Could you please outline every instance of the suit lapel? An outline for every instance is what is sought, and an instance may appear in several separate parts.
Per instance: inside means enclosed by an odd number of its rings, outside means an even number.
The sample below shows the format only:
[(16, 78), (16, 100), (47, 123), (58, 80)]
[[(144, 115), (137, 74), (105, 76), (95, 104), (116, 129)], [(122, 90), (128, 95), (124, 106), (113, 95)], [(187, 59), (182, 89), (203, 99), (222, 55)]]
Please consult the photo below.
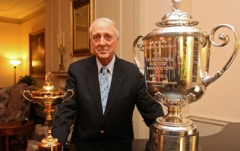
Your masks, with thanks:
[(108, 115), (116, 99), (116, 97), (118, 93), (122, 86), (125, 76), (123, 72), (124, 70), (120, 63), (119, 62), (120, 60), (116, 57), (114, 68), (113, 72), (111, 85), (109, 93), (108, 98), (106, 109), (104, 114), (104, 118), (103, 123), (104, 121)]
[(88, 69), (88, 71), (85, 76), (86, 76), (86, 77), (91, 94), (93, 98), (93, 100), (96, 106), (98, 112), (102, 120), (103, 116), (101, 101), (100, 90), (98, 76), (98, 71), (95, 58), (94, 56), (93, 58), (90, 62), (88, 66), (87, 64), (86, 66)]

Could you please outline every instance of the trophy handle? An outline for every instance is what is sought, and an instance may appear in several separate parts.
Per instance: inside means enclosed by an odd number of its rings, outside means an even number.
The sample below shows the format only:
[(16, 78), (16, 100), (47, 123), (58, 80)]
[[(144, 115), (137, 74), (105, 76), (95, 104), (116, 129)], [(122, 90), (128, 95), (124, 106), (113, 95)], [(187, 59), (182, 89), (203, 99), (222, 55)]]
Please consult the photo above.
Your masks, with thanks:
[(134, 58), (134, 60), (137, 65), (139, 69), (141, 74), (144, 75), (144, 70), (136, 54), (135, 48), (136, 49), (137, 49), (141, 51), (145, 50), (144, 49), (142, 44), (138, 43), (138, 42), (140, 39), (141, 38), (144, 36), (140, 35), (134, 40), (132, 51)]
[(29, 90), (24, 90), (23, 93), (23, 97), (27, 100), (32, 102), (34, 101), (30, 99), (24, 94), (27, 93), (31, 96), (31, 94)]
[(239, 43), (239, 35), (236, 29), (233, 27), (229, 25), (225, 24), (221, 24), (212, 29), (212, 30), (210, 34), (210, 40), (213, 45), (217, 47), (222, 47), (228, 44), (229, 40), (229, 37), (223, 33), (222, 33), (217, 37), (224, 43), (218, 44), (216, 43), (214, 39), (215, 32), (222, 27), (226, 27), (233, 31), (235, 37), (235, 41), (234, 50), (231, 56), (225, 65), (213, 76), (208, 77), (208, 75), (206, 75), (200, 74), (202, 75), (203, 83), (206, 87), (213, 82), (219, 78), (230, 66), (234, 60), (236, 56), (240, 46)]
[[(68, 99), (73, 98), (71, 97), (75, 94), (74, 93), (73, 89), (68, 89), (66, 93), (65, 93), (63, 97), (65, 98), (63, 102), (67, 101)], [(64, 97), (70, 92), (71, 92), (71, 95), (67, 98)]]

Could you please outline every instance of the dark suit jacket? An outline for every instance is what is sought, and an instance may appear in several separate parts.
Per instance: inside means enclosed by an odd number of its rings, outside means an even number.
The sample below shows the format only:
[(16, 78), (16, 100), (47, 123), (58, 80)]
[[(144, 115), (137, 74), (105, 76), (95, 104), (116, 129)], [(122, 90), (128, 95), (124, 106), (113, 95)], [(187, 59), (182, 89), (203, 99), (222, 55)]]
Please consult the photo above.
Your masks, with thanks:
[(161, 105), (154, 100), (147, 94), (144, 79), (136, 65), (118, 58), (116, 56), (108, 99), (104, 116), (102, 111), (99, 81), (95, 55), (91, 57), (75, 62), (70, 65), (68, 71), (68, 75), (65, 89), (73, 89), (75, 93), (74, 97), (59, 105), (59, 108), (53, 124), (53, 136), (59, 139), (59, 141), (65, 144), (69, 131), (69, 127), (74, 121), (75, 114), (76, 116), (74, 130), (72, 136), (72, 140), (83, 141), (103, 140), (112, 139), (134, 139), (133, 131), (132, 118), (135, 105), (136, 105), (146, 124), (149, 126), (154, 122), (157, 117), (164, 115)]

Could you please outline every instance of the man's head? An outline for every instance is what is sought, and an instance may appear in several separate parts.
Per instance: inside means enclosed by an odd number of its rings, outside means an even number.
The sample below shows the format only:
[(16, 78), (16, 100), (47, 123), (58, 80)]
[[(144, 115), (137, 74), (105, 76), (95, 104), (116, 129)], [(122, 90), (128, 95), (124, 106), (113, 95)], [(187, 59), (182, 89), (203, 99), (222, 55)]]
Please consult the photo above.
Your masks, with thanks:
[(118, 44), (119, 32), (117, 28), (115, 23), (109, 19), (105, 18), (99, 18), (94, 21), (90, 27), (90, 32), (91, 48), (93, 52), (98, 59), (103, 65), (107, 65), (112, 59), (113, 57)]

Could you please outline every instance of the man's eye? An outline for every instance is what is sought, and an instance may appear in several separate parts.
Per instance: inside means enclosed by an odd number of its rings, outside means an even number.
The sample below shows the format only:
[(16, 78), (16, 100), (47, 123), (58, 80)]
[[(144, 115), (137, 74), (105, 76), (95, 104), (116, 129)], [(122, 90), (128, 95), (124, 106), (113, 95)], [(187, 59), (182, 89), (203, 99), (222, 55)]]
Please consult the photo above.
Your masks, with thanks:
[(98, 41), (100, 38), (100, 36), (95, 36), (92, 38), (96, 41)]
[(112, 36), (111, 35), (106, 35), (105, 37), (107, 41), (108, 39), (108, 41), (112, 39)]

